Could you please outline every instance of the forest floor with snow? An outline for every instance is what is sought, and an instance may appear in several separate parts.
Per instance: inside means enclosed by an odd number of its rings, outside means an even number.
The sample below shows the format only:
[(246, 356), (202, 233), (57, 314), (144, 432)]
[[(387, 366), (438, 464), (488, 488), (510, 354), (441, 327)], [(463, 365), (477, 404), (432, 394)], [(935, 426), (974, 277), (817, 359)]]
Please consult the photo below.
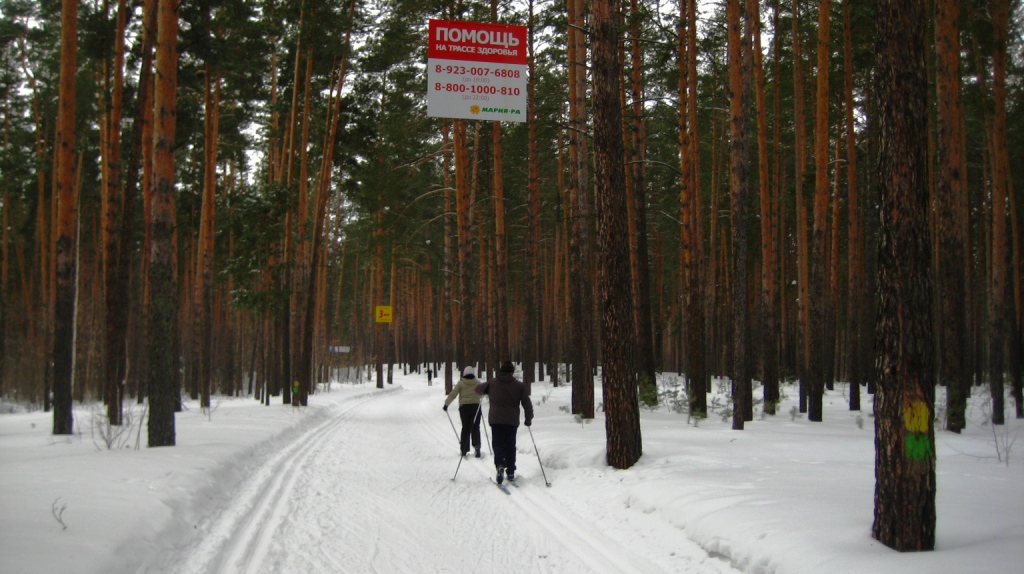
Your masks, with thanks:
[[(677, 376), (660, 377), (661, 406), (642, 410), (643, 457), (630, 470), (616, 470), (605, 465), (605, 419), (581, 420), (570, 414), (571, 388), (534, 384), (535, 423), (518, 431), (518, 485), (507, 495), (493, 486), (494, 467), (485, 443), (483, 459), (460, 459), (454, 428), (443, 411), (444, 384), (427, 385), (426, 376), (396, 374), (393, 383), (380, 390), (370, 383), (335, 383), (310, 398), (310, 407), (264, 406), (249, 398), (216, 397), (209, 413), (190, 400), (176, 417), (177, 447), (146, 448), (143, 407), (134, 406), (121, 434), (108, 432), (100, 405), (76, 403), (74, 436), (52, 436), (52, 414), (4, 404), (0, 416), (0, 572), (7, 574), (155, 572), (200, 573), (468, 572), (917, 573), (1006, 573), (1020, 570), (1024, 555), (1024, 421), (1013, 419), (1013, 399), (1007, 399), (1007, 425), (991, 427), (988, 389), (975, 388), (963, 434), (937, 431), (937, 536), (935, 552), (897, 553), (873, 540), (874, 438), (870, 396), (864, 395), (864, 411), (848, 411), (845, 384), (825, 394), (824, 422), (812, 423), (796, 412), (796, 388), (787, 384), (776, 416), (764, 416), (759, 405), (745, 431), (732, 431), (724, 385), (717, 382), (709, 418), (697, 422), (682, 410), (685, 394)], [(935, 411), (943, 414), (941, 388)]]

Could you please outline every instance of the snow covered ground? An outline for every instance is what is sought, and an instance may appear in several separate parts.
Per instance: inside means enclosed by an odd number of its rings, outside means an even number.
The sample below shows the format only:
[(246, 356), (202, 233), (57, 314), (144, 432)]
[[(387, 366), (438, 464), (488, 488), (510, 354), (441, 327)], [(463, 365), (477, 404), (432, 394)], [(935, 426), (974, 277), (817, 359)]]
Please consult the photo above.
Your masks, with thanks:
[[(643, 457), (632, 469), (619, 471), (605, 465), (604, 417), (585, 423), (569, 414), (570, 388), (536, 384), (532, 393), (537, 415), (532, 429), (550, 488), (546, 486), (528, 430), (521, 426), (518, 438), (519, 486), (506, 496), (489, 482), (494, 470), (490, 458), (460, 460), (455, 433), (442, 409), (443, 385), (428, 386), (423, 375), (396, 375), (394, 384), (378, 391), (372, 384), (336, 384), (311, 398), (308, 409), (262, 405), (250, 399), (216, 398), (213, 413), (202, 413), (193, 402), (177, 418), (177, 447), (148, 449), (144, 430), (103, 440), (102, 412), (94, 405), (77, 406), (74, 437), (52, 437), (52, 415), (39, 412), (0, 415), (0, 573), (232, 572), (305, 573), (364, 572), (448, 572), (937, 573), (1019, 573), (1024, 554), (1024, 425), (1008, 411), (1008, 424), (994, 432), (985, 422), (987, 392), (978, 388), (969, 413), (972, 423), (962, 436), (938, 431), (937, 550), (925, 553), (896, 553), (871, 539), (874, 451), (870, 396), (861, 414), (847, 411), (844, 384), (826, 394), (824, 423), (811, 423), (793, 412), (796, 390), (786, 386), (777, 417), (761, 417), (760, 406), (746, 431), (733, 431), (721, 407), (697, 425), (671, 408), (679, 386), (671, 374), (660, 380), (666, 394), (660, 409), (642, 411)], [(1009, 464), (997, 460), (997, 445), (1021, 437), (1009, 448)]]

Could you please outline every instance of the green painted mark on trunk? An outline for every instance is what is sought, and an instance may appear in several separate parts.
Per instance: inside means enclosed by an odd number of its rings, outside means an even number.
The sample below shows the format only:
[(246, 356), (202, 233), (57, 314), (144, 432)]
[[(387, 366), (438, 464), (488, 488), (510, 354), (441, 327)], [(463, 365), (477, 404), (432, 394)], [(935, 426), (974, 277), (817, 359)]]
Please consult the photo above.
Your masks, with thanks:
[(925, 460), (931, 456), (932, 446), (930, 441), (926, 434), (908, 433), (904, 438), (905, 454), (906, 458), (915, 461), (921, 461)]

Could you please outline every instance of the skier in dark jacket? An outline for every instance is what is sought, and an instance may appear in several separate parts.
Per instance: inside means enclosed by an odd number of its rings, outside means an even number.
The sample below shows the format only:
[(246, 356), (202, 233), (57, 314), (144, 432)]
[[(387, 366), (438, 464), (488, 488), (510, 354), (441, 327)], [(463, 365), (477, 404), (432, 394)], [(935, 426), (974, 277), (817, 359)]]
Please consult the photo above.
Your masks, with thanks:
[(506, 475), (510, 482), (515, 480), (516, 460), (516, 435), (520, 420), (520, 405), (523, 409), (525, 426), (530, 426), (534, 415), (532, 402), (527, 394), (524, 384), (514, 377), (515, 366), (509, 361), (505, 361), (500, 366), (499, 373), (495, 378), (476, 386), (475, 391), (481, 395), (488, 395), (490, 399), (488, 421), (492, 429), (492, 444), (497, 475), (496, 480), (500, 485)]

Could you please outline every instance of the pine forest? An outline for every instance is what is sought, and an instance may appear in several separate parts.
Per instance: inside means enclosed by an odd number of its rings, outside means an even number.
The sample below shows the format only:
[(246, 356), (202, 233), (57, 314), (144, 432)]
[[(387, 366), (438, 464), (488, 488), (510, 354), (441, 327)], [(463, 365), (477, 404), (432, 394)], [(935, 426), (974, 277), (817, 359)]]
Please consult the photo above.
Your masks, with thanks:
[[(935, 432), (961, 432), (972, 386), (990, 389), (993, 424), (1003, 424), (1005, 411), (1024, 418), (1024, 253), (1024, 3), (1017, 0), (253, 0), (0, 0), (0, 397), (53, 412), (53, 434), (71, 434), (73, 402), (100, 401), (111, 425), (119, 425), (126, 402), (148, 403), (149, 446), (175, 445), (174, 415), (185, 395), (209, 408), (212, 395), (233, 395), (302, 407), (342, 369), (386, 386), (395, 372), (432, 369), (448, 390), (468, 363), (491, 375), (504, 359), (521, 364), (523, 381), (572, 385), (572, 412), (584, 419), (607, 413), (608, 464), (626, 469), (642, 455), (638, 412), (659, 402), (658, 375), (684, 375), (690, 416), (704, 416), (713, 377), (731, 380), (734, 430), (761, 412), (774, 416), (783, 384), (798, 388), (801, 417), (822, 421), (822, 395), (838, 381), (850, 383), (849, 410), (861, 411), (865, 395), (875, 395), (877, 469), (875, 538), (902, 550), (934, 545)], [(433, 18), (525, 26), (528, 63), (526, 118), (510, 122), (442, 118), (427, 115), (428, 22)], [(916, 492), (914, 517), (895, 503), (899, 492)]]

